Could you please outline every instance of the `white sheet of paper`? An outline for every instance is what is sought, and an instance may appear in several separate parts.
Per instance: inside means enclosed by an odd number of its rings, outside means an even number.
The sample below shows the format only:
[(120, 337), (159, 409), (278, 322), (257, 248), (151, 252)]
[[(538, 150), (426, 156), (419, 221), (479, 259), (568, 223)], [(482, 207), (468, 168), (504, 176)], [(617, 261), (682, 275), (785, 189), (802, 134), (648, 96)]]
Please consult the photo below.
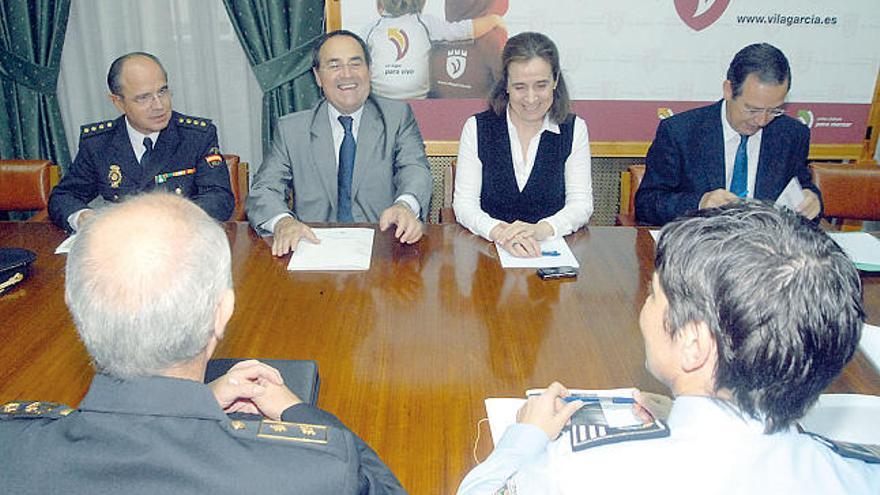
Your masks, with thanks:
[(859, 269), (867, 271), (880, 271), (880, 240), (868, 233), (864, 232), (833, 232), (828, 234), (843, 250), (853, 261)]
[(305, 270), (321, 271), (340, 270), (366, 270), (370, 268), (374, 230), (370, 228), (316, 228), (312, 231), (321, 240), (321, 244), (314, 244), (307, 240), (301, 239), (288, 264), (288, 270), (296, 271)]
[(859, 347), (866, 357), (872, 364), (879, 373), (880, 371), (880, 327), (875, 326), (868, 324), (864, 324)]
[(510, 426), (516, 423), (516, 413), (526, 401), (526, 399), (518, 398), (487, 398), (484, 402), (489, 420), (490, 430), (492, 437), (493, 445), (497, 445), (505, 430)]
[(797, 178), (793, 177), (786, 186), (775, 202), (776, 205), (786, 207), (792, 210), (796, 210), (799, 205), (803, 202), (804, 198), (803, 190)]
[(500, 262), (503, 268), (536, 268), (566, 266), (570, 266), (578, 268), (579, 264), (568, 245), (563, 238), (559, 238), (552, 240), (545, 240), (540, 243), (541, 252), (550, 252), (555, 251), (559, 253), (559, 256), (543, 256), (535, 258), (521, 258), (512, 255), (508, 252), (500, 245), (496, 243), (497, 251), (499, 255)]
[(68, 254), (76, 238), (76, 234), (73, 234), (64, 240), (55, 250), (54, 254)]

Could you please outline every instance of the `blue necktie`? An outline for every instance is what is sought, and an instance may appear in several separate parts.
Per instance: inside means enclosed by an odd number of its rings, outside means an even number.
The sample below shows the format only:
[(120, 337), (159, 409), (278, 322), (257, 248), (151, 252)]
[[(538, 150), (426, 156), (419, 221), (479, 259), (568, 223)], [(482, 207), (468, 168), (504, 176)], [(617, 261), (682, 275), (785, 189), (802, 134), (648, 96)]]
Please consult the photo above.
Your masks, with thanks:
[(144, 168), (148, 164), (153, 148), (153, 143), (150, 137), (145, 137), (143, 141), (144, 147), (145, 145), (145, 150), (141, 157), (140, 163)]
[(339, 116), (338, 119), (344, 129), (344, 137), (339, 152), (338, 179), (338, 202), (337, 221), (350, 223), (353, 222), (351, 198), (352, 180), (356, 149), (356, 143), (352, 131), (352, 124), (353, 120), (351, 116)]
[(748, 135), (741, 135), (741, 140), (735, 156), (733, 172), (729, 190), (738, 197), (745, 198), (747, 195), (747, 165), (748, 161), (747, 156), (747, 149)]

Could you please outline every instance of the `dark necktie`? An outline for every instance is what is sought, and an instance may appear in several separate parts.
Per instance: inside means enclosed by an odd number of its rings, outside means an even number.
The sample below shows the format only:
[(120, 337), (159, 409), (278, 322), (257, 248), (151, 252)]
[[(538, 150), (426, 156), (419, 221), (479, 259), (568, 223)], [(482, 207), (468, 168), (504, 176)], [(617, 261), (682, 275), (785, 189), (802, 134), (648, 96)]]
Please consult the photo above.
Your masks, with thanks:
[(747, 197), (747, 172), (748, 168), (747, 149), (748, 135), (741, 135), (741, 140), (735, 156), (733, 172), (729, 190), (732, 193), (742, 198)]
[(153, 143), (151, 138), (145, 137), (143, 141), (144, 147), (145, 145), (145, 150), (141, 157), (140, 164), (145, 168), (149, 162), (150, 157), (152, 153), (153, 147)]
[(353, 223), (351, 190), (352, 188), (352, 179), (356, 150), (356, 143), (352, 131), (352, 125), (353, 119), (349, 116), (339, 116), (338, 119), (344, 129), (344, 137), (339, 152), (338, 177), (338, 201), (337, 222)]

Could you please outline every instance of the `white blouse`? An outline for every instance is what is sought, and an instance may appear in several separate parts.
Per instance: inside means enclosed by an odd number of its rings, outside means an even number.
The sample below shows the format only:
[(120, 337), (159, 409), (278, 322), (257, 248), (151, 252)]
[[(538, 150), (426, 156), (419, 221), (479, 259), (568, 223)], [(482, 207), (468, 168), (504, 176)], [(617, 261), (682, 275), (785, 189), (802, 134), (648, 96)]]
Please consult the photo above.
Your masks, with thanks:
[[(576, 116), (574, 121), (573, 138), (571, 151), (565, 162), (565, 205), (560, 211), (544, 219), (553, 229), (552, 238), (563, 236), (575, 231), (587, 223), (593, 211), (593, 203), (591, 177), (591, 161), (588, 131), (584, 120)], [(476, 117), (472, 116), (465, 123), (460, 140), (454, 184), (453, 206), (457, 221), (472, 232), (490, 240), (489, 232), (502, 221), (493, 218), (481, 209), (482, 163), (478, 154), (478, 147)], [(521, 192), (526, 184), (533, 168), (541, 136), (545, 132), (561, 133), (559, 127), (546, 116), (541, 129), (529, 142), (526, 157), (522, 157), (522, 147), (508, 111), (507, 122), (511, 153), (518, 188)]]

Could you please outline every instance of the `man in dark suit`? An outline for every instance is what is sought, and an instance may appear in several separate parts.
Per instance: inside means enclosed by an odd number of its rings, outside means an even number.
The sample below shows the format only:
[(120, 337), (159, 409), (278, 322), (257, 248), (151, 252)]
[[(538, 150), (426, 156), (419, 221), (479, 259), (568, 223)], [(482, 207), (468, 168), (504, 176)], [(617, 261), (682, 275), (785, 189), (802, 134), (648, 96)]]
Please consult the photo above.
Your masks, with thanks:
[(219, 151), (216, 128), (209, 120), (180, 114), (171, 110), (171, 92), (167, 83), (167, 74), (157, 58), (149, 53), (135, 52), (118, 57), (111, 65), (107, 77), (111, 100), (123, 115), (114, 120), (89, 124), (82, 127), (78, 153), (71, 168), (52, 191), (49, 203), (49, 214), (56, 225), (71, 231), (76, 231), (91, 213), (88, 204), (99, 195), (106, 201), (115, 202), (127, 196), (155, 189), (172, 191), (191, 199), (217, 220), (226, 221), (234, 208), (234, 199), (225, 162)]
[(644, 224), (661, 225), (690, 210), (719, 206), (743, 198), (776, 200), (792, 179), (796, 178), (803, 191), (804, 198), (797, 208), (798, 212), (811, 220), (821, 214), (821, 195), (811, 178), (807, 163), (810, 135), (807, 127), (784, 114), (785, 98), (790, 88), (791, 76), (788, 60), (780, 50), (766, 43), (748, 45), (738, 52), (731, 63), (723, 87), (724, 99), (712, 105), (691, 110), (660, 121), (654, 141), (647, 154), (645, 176), (636, 194), (635, 201), (636, 218)]
[[(432, 181), (419, 128), (408, 104), (371, 95), (369, 50), (356, 34), (346, 31), (327, 33), (317, 44), (313, 54), (313, 71), (325, 97), (314, 108), (281, 117), (278, 121), (271, 148), (254, 178), (253, 186), (247, 201), (247, 215), (254, 229), (262, 235), (274, 234), (272, 253), (278, 257), (294, 250), (301, 239), (319, 242), (306, 222), (378, 222), (381, 231), (396, 224), (395, 235), (402, 243), (416, 243), (423, 233), (420, 218), (424, 219), (428, 213)], [(293, 210), (288, 207), (288, 194), (293, 195)]]
[[(172, 494), (239, 494), (243, 493), (364, 494), (404, 493), (402, 486), (375, 452), (331, 414), (304, 403), (284, 385), (279, 371), (255, 360), (238, 363), (208, 386), (203, 383), (207, 362), (223, 337), (234, 307), (230, 247), (223, 228), (190, 201), (174, 194), (150, 193), (98, 211), (82, 227), (67, 259), (64, 295), (79, 335), (98, 371), (78, 409), (50, 403), (10, 403), (0, 407), (0, 478), (5, 493)], [(232, 419), (224, 413), (234, 411), (263, 414), (263, 421)]]

